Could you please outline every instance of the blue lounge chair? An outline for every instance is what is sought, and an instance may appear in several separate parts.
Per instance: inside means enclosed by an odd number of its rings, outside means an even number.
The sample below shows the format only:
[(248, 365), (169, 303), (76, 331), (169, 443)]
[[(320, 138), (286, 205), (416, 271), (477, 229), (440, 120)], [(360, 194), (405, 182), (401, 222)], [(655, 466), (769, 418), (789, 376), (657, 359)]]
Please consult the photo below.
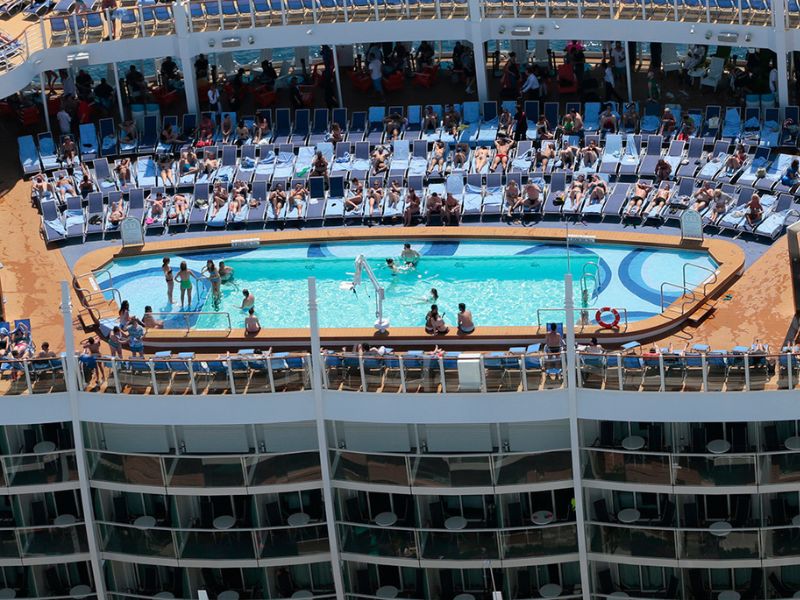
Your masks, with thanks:
[(90, 161), (97, 157), (99, 153), (98, 139), (96, 129), (94, 123), (83, 123), (79, 125), (79, 136), (80, 152), (82, 161)]
[(50, 133), (38, 133), (39, 151), (39, 156), (44, 172), (55, 170), (61, 168), (61, 163), (58, 157), (57, 149), (54, 141)]
[(21, 166), (25, 175), (42, 172), (42, 166), (33, 136), (27, 135), (18, 138), (19, 157)]
[(50, 243), (66, 239), (66, 230), (64, 223), (54, 200), (49, 200), (41, 203), (42, 214), (41, 221), (41, 227), (46, 243)]

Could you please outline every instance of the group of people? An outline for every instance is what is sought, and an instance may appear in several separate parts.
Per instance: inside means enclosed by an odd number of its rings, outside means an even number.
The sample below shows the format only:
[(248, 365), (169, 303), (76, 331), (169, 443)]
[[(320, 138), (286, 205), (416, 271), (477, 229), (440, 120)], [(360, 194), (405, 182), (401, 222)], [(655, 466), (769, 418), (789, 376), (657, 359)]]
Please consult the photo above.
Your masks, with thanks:
[[(18, 322), (14, 329), (4, 326), (0, 326), (0, 361), (15, 361), (29, 359), (39, 359), (44, 360), (56, 358), (56, 354), (50, 350), (49, 342), (43, 342), (38, 353), (32, 338), (32, 333), (29, 327), (23, 322)], [(22, 369), (15, 368), (13, 362), (10, 363), (12, 381), (22, 377)]]

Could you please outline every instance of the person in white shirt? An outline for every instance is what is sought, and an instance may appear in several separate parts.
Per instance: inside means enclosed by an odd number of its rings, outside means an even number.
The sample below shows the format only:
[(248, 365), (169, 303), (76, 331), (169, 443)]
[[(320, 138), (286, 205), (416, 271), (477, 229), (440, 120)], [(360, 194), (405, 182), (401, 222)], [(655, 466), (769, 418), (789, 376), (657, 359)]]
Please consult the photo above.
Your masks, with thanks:
[(623, 102), (621, 96), (616, 92), (614, 75), (612, 67), (604, 61), (601, 66), (604, 75), (605, 97), (606, 101), (611, 101), (613, 98), (619, 102)]
[(374, 89), (381, 98), (383, 98), (382, 78), (383, 76), (383, 65), (378, 54), (375, 54), (368, 66)]
[(777, 93), (778, 81), (778, 73), (777, 68), (773, 65), (771, 65), (771, 69), (769, 73), (769, 86), (772, 93), (775, 94)]
[(528, 75), (524, 84), (521, 90), (521, 94), (527, 94), (527, 98), (531, 100), (539, 100), (540, 96), (540, 83), (532, 67), (528, 67)]
[(626, 67), (626, 57), (625, 50), (619, 40), (615, 45), (610, 54), (612, 59), (615, 77), (620, 78), (625, 77)]
[(67, 111), (62, 107), (56, 116), (62, 134), (71, 134), (71, 117)]
[(207, 95), (208, 95), (209, 109), (217, 113), (221, 112), (220, 98), (220, 94), (215, 84), (212, 84), (209, 89)]
[(61, 71), (62, 86), (64, 95), (76, 96), (76, 87), (73, 79), (69, 72), (65, 70)]

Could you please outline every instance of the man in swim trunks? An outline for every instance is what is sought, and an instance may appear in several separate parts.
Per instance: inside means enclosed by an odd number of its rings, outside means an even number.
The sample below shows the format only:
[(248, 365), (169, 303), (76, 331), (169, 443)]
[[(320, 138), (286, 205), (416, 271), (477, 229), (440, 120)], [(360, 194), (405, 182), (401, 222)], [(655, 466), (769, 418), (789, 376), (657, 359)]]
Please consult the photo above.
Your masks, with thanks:
[(241, 304), (240, 309), (245, 310), (243, 309), (248, 309), (254, 306), (255, 300), (255, 296), (246, 289), (242, 289), (243, 299)]
[(408, 265), (416, 266), (420, 258), (420, 253), (412, 248), (410, 243), (405, 243), (402, 251), (400, 256), (405, 262)]
[(647, 196), (652, 189), (652, 186), (643, 181), (639, 181), (635, 184), (633, 195), (629, 201), (626, 211), (626, 216), (631, 216), (639, 214), (639, 212)]

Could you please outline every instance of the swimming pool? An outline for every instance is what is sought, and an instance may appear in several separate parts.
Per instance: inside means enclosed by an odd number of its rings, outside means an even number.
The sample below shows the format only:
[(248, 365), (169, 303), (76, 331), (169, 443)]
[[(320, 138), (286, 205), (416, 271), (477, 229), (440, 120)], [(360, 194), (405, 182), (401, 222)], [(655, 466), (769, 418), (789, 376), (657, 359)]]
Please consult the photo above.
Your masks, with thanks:
[[(568, 259), (565, 244), (524, 240), (511, 241), (479, 239), (467, 241), (444, 239), (411, 243), (422, 256), (416, 268), (394, 275), (384, 262), (387, 257), (398, 259), (403, 241), (370, 241), (268, 245), (253, 249), (185, 252), (170, 255), (174, 270), (183, 260), (198, 277), (208, 258), (235, 268), (234, 281), (222, 285), (221, 299), (213, 299), (207, 280), (200, 280), (191, 309), (168, 304), (159, 254), (112, 260), (96, 278), (102, 288), (114, 287), (130, 302), (132, 314), (140, 316), (146, 304), (167, 315), (167, 328), (183, 328), (188, 318), (195, 329), (227, 329), (229, 314), (232, 327), (243, 328), (244, 312), (239, 309), (245, 288), (255, 295), (257, 314), (263, 328), (308, 328), (307, 277), (317, 278), (320, 327), (340, 328), (371, 327), (375, 320), (375, 291), (365, 274), (356, 290), (349, 290), (355, 269), (354, 258), (363, 253), (385, 291), (384, 314), (393, 327), (422, 327), (431, 302), (430, 289), (437, 288), (439, 307), (449, 325), (455, 322), (458, 303), (463, 301), (472, 312), (477, 326), (536, 326), (541, 321), (563, 320), (563, 315), (546, 310), (563, 306), (565, 272), (569, 269), (574, 279), (575, 306), (626, 308), (629, 323), (661, 313), (661, 283), (667, 281), (681, 285), (685, 263), (701, 268), (685, 268), (690, 287), (705, 280), (718, 265), (706, 251), (589, 243), (571, 244)], [(664, 291), (667, 303), (679, 298), (679, 289), (672, 287)], [(184, 314), (190, 310), (217, 313), (188, 317)], [(176, 284), (175, 300), (179, 302), (179, 292)]]

